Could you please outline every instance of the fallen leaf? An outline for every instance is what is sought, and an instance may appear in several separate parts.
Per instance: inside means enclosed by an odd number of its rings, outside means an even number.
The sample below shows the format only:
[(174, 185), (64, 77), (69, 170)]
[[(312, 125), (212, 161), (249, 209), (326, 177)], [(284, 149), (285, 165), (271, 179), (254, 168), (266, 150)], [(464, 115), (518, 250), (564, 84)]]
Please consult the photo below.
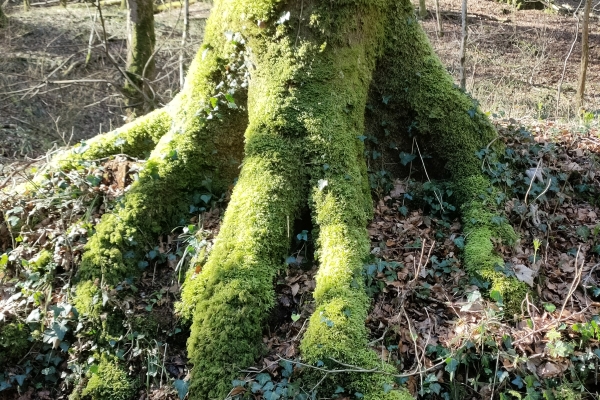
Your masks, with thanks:
[(513, 269), (517, 278), (517, 279), (528, 284), (531, 287), (535, 286), (534, 285), (534, 278), (536, 274), (533, 270), (522, 264), (518, 264), (513, 267)]
[(290, 286), (292, 292), (292, 296), (295, 296), (298, 292), (300, 287), (298, 283), (295, 283)]

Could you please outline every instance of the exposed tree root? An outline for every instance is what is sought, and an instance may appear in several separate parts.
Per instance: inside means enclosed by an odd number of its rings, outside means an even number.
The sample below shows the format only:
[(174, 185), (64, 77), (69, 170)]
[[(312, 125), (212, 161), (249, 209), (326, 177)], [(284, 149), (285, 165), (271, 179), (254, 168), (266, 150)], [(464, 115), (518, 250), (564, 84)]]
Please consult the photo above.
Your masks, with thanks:
[[(475, 101), (457, 87), (434, 52), (425, 34), (413, 15), (411, 3), (403, 1), (396, 4), (392, 15), (398, 16), (387, 27), (386, 53), (380, 60), (373, 85), (371, 98), (385, 98), (388, 106), (382, 106), (377, 117), (387, 117), (388, 129), (407, 129), (409, 134), (418, 134), (417, 139), (427, 151), (436, 155), (438, 168), (443, 168), (453, 180), (455, 196), (459, 203), (466, 237), (465, 258), (465, 268), (472, 275), (491, 282), (491, 290), (499, 293), (512, 312), (517, 310), (527, 290), (525, 284), (498, 272), (497, 264), (503, 265), (502, 257), (494, 254), (492, 238), (502, 239), (508, 244), (514, 244), (517, 238), (512, 228), (501, 215), (491, 183), (483, 174), (476, 152), (489, 145), (496, 136), (496, 132)], [(400, 115), (401, 120), (390, 114), (398, 109), (407, 111)], [(407, 117), (413, 121), (406, 122)]]

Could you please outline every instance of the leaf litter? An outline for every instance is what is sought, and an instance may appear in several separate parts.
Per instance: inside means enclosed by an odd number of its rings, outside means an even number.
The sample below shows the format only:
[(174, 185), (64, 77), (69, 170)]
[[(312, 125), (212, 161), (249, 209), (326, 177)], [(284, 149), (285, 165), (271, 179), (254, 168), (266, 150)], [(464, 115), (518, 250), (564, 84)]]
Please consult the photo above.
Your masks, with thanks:
[[(368, 228), (371, 244), (371, 257), (362, 271), (367, 290), (373, 301), (366, 323), (371, 333), (371, 347), (382, 359), (398, 366), (398, 381), (423, 398), (437, 398), (456, 384), (465, 396), (484, 398), (501, 389), (525, 395), (531, 389), (557, 391), (562, 382), (580, 382), (582, 388), (591, 387), (598, 361), (600, 331), (596, 324), (600, 303), (600, 245), (598, 141), (594, 133), (585, 136), (558, 129), (549, 123), (535, 127), (533, 136), (512, 121), (499, 121), (497, 125), (511, 160), (511, 169), (490, 165), (491, 175), (505, 195), (504, 205), (507, 216), (521, 238), (514, 248), (496, 242), (496, 250), (507, 261), (501, 271), (527, 283), (533, 291), (524, 299), (518, 316), (504, 315), (502, 303), (489, 297), (484, 283), (472, 280), (461, 268), (461, 252), (465, 242), (459, 220), (432, 210), (427, 204), (412, 204), (405, 199), (416, 183), (407, 179), (395, 181), (390, 192), (374, 203), (374, 217)], [(53, 175), (35, 199), (19, 196), (1, 199), (5, 222), (0, 229), (3, 263), (13, 267), (3, 273), (0, 295), (0, 323), (41, 319), (47, 327), (56, 322), (49, 310), (69, 303), (71, 278), (81, 258), (83, 247), (96, 222), (130, 186), (143, 162), (122, 157), (84, 165), (81, 170)], [(131, 375), (147, 373), (145, 364), (152, 351), (160, 353), (161, 373), (152, 377), (150, 386), (139, 390), (139, 399), (176, 399), (177, 391), (171, 382), (184, 381), (190, 371), (185, 354), (186, 327), (180, 324), (172, 306), (179, 296), (178, 269), (186, 244), (179, 237), (181, 230), (160, 237), (155, 245), (156, 254), (137, 282), (124, 282), (104, 300), (128, 311), (127, 321), (151, 317), (156, 321), (153, 340), (141, 345), (123, 339)], [(312, 297), (318, 265), (312, 258), (307, 231), (300, 232), (292, 254), (287, 258), (288, 269), (276, 280), (276, 302), (263, 338), (266, 354), (255, 366), (248, 366), (232, 387), (231, 398), (252, 394), (253, 398), (266, 398), (280, 388), (298, 396), (310, 390), (292, 384), (306, 366), (302, 365), (299, 345), (314, 307)], [(28, 375), (19, 393), (14, 390), (16, 376), (24, 376), (21, 365), (3, 367), (3, 378), (14, 385), (2, 391), (2, 398), (21, 399), (66, 398), (72, 387), (74, 363), (86, 364), (83, 359), (91, 354), (94, 343), (82, 338), (57, 360), (55, 384)], [(193, 215), (189, 223), (201, 227), (203, 238), (211, 243), (217, 235), (224, 202), (211, 210)], [(53, 267), (48, 279), (32, 281), (33, 269), (44, 251), (51, 253)], [(34, 343), (27, 357), (34, 359), (45, 354), (44, 345)], [(593, 368), (584, 378), (572, 378), (579, 368)], [(63, 340), (52, 337), (50, 346), (57, 348)], [(339, 398), (350, 395), (340, 388)]]

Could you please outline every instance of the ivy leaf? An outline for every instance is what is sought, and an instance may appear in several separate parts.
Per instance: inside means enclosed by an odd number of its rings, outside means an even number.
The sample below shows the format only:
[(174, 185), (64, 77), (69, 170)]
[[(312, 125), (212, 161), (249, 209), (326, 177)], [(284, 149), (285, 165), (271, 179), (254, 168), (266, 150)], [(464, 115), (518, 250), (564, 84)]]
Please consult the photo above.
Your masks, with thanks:
[(188, 392), (189, 386), (187, 382), (183, 380), (178, 379), (173, 382), (174, 387), (177, 391), (179, 399), (182, 400), (185, 398)]
[(447, 358), (445, 361), (447, 365), (446, 365), (445, 369), (446, 371), (451, 373), (455, 372), (459, 364), (459, 362), (457, 359), (453, 358)]
[(403, 152), (401, 152), (399, 157), (402, 164), (404, 166), (408, 165), (411, 162), (416, 158), (416, 155)]
[(37, 308), (33, 310), (32, 310), (26, 320), (26, 323), (32, 323), (39, 322), (40, 320), (40, 310), (41, 309)]
[(66, 325), (66, 320), (65, 322), (64, 320), (59, 323), (55, 322), (53, 324), (52, 329), (58, 338), (58, 339), (62, 341), (63, 340), (65, 335), (68, 331), (69, 329)]
[(261, 386), (265, 385), (265, 383), (271, 380), (271, 378), (269, 374), (265, 373), (260, 373), (262, 374), (258, 374), (255, 379)]
[(544, 305), (543, 305), (545, 310), (550, 313), (554, 312), (556, 310), (556, 306), (554, 304), (550, 303), (544, 303)]
[(465, 238), (461, 236), (461, 237), (456, 238), (454, 239), (454, 243), (456, 246), (457, 247), (462, 250), (465, 246)]
[(581, 237), (586, 242), (590, 234), (590, 230), (587, 226), (583, 225), (581, 226), (579, 226), (576, 231), (577, 235)]
[(522, 389), (524, 385), (523, 382), (523, 381), (520, 375), (517, 375), (514, 380), (513, 380), (510, 382), (514, 385), (519, 389)]
[(19, 386), (23, 386), (24, 381), (26, 377), (26, 375), (15, 375), (15, 378)]

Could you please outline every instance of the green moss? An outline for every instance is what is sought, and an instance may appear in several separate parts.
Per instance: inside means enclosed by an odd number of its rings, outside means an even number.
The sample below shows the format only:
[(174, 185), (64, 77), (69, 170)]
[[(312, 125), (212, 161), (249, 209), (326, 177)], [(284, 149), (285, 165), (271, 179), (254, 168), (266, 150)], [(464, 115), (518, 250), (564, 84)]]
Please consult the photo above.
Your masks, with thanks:
[(16, 362), (26, 354), (30, 347), (30, 344), (28, 340), (29, 334), (29, 329), (24, 324), (16, 322), (10, 323), (3, 323), (0, 326), (0, 365), (11, 362)]
[(76, 294), (73, 300), (73, 304), (80, 315), (85, 316), (90, 319), (95, 320), (99, 319), (102, 308), (102, 301), (101, 290), (96, 284), (91, 281), (85, 281), (76, 286)]
[(126, 371), (113, 360), (109, 360), (106, 356), (102, 356), (96, 372), (90, 374), (89, 380), (82, 392), (83, 398), (89, 398), (92, 400), (128, 400), (132, 399), (135, 393), (135, 384), (127, 375)]
[(582, 393), (579, 393), (573, 390), (572, 388), (565, 384), (563, 384), (554, 390), (554, 392), (555, 400), (580, 400), (583, 398)]
[(95, 137), (56, 155), (52, 160), (51, 168), (74, 169), (81, 161), (100, 159), (118, 154), (125, 154), (138, 158), (146, 158), (159, 141), (169, 130), (172, 124), (172, 118), (169, 112), (170, 106), (152, 112), (129, 123), (113, 131)]
[(29, 265), (30, 268), (37, 272), (43, 272), (45, 268), (49, 263), (53, 262), (53, 253), (47, 250), (42, 250), (34, 259), (30, 260)]

